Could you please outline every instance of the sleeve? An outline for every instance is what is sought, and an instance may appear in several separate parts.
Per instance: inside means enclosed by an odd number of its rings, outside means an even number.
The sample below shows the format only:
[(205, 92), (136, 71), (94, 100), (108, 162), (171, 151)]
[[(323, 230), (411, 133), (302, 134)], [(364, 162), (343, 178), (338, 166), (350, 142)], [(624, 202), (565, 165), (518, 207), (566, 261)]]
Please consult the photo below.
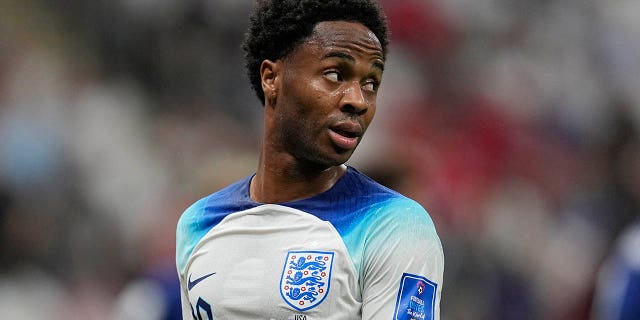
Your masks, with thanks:
[(183, 212), (177, 224), (176, 231), (176, 267), (180, 285), (180, 295), (182, 315), (182, 319), (195, 319), (189, 299), (187, 287), (188, 287), (188, 280), (185, 275), (187, 266), (187, 261), (195, 245), (196, 240), (193, 236), (196, 224), (192, 218), (192, 216), (198, 207), (198, 201)]
[(441, 295), (444, 267), (444, 258), (442, 246), (434, 225), (427, 212), (415, 201), (406, 199), (394, 201), (377, 209), (375, 222), (369, 228), (365, 250), (361, 285), (363, 294), (362, 320), (402, 320), (406, 319), (439, 320)]
[[(180, 284), (180, 295), (182, 314), (182, 319), (195, 319), (192, 315), (192, 308), (189, 300), (187, 286), (187, 282), (181, 269), (182, 266), (178, 258), (177, 261), (177, 272)], [(182, 256), (181, 251), (180, 241), (178, 240), (176, 254), (177, 258)], [(181, 233), (184, 232), (178, 226), (177, 233), (177, 239), (181, 239), (185, 236)]]
[(195, 318), (192, 313), (192, 308), (189, 301), (188, 296), (183, 279), (184, 278), (180, 277), (181, 297), (182, 315), (182, 319), (193, 319)]

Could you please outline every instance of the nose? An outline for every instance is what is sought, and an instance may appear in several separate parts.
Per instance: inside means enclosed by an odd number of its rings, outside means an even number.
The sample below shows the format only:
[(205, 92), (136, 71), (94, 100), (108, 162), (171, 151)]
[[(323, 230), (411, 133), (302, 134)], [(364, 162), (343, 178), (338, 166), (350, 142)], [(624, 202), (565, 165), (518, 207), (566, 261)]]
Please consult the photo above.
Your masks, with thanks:
[(353, 114), (362, 115), (366, 113), (368, 109), (368, 102), (363, 91), (359, 82), (353, 81), (346, 87), (343, 93), (341, 103), (341, 110), (344, 112)]

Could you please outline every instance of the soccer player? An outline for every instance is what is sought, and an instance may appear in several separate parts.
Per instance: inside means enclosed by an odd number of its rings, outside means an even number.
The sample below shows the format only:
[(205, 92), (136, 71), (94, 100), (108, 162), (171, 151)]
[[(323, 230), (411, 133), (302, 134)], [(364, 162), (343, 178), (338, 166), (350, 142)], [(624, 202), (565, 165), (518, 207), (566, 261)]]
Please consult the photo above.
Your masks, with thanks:
[(444, 267), (443, 249), (431, 218), (418, 203), (375, 182), (352, 167), (343, 165), (351, 156), (373, 118), (376, 108), (376, 96), (382, 79), (388, 42), (386, 19), (377, 3), (370, 0), (259, 0), (252, 13), (244, 44), (247, 70), (252, 85), (264, 106), (264, 134), (257, 172), (194, 203), (182, 214), (177, 227), (177, 267), (181, 283), (183, 317), (197, 319), (421, 319), (438, 319)]

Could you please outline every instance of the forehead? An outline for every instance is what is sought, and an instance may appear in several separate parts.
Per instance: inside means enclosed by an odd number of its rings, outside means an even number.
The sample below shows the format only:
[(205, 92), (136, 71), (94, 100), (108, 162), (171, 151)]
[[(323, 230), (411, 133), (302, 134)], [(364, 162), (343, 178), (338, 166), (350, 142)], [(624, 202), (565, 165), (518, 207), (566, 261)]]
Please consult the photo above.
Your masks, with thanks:
[(365, 26), (360, 23), (345, 21), (324, 21), (318, 23), (314, 28), (312, 35), (302, 43), (302, 46), (312, 46), (321, 50), (342, 49), (359, 53), (370, 55), (380, 59), (384, 58), (380, 42), (376, 35)]

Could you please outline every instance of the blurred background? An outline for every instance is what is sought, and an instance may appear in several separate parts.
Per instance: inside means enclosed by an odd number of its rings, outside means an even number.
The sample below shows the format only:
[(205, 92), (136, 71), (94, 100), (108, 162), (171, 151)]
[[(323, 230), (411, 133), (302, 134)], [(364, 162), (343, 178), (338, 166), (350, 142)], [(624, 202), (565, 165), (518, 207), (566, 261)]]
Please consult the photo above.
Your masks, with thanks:
[[(640, 2), (633, 0), (387, 0), (382, 2), (390, 22), (391, 45), (376, 118), (350, 164), (420, 202), (431, 213), (443, 243), (446, 259), (441, 319), (618, 319), (607, 315), (607, 299), (598, 299), (618, 270), (613, 266), (627, 255), (640, 254), (640, 242), (630, 247), (624, 240), (639, 216), (640, 184)], [(245, 78), (240, 46), (251, 5), (250, 0), (0, 0), (0, 319), (179, 319), (179, 294), (175, 263), (175, 225), (181, 212), (192, 202), (255, 171), (262, 124), (262, 108)]]

